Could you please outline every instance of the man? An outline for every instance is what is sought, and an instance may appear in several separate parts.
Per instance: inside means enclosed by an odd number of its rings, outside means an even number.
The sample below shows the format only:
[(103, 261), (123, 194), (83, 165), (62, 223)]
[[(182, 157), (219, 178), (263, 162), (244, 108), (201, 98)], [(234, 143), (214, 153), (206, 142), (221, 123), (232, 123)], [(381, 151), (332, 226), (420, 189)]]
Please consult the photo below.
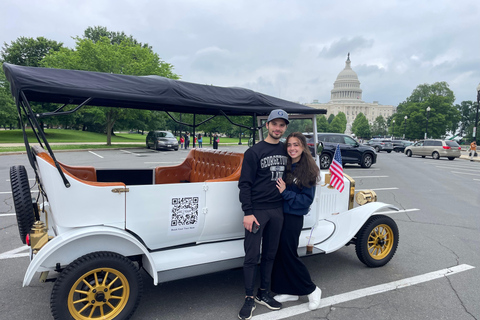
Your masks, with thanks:
[[(273, 310), (281, 309), (282, 304), (274, 300), (269, 291), (272, 268), (278, 245), (283, 222), (283, 206), (282, 197), (276, 186), (276, 180), (282, 177), (287, 161), (287, 155), (284, 145), (279, 140), (285, 132), (289, 122), (287, 113), (279, 108), (271, 112), (267, 120), (266, 127), (268, 134), (265, 140), (254, 145), (245, 152), (242, 167), (241, 176), (239, 180), (240, 198), (244, 215), (245, 238), (244, 243), (245, 254), (244, 267), (244, 276), (246, 296), (244, 304), (238, 315), (239, 319), (251, 319), (255, 307), (255, 302), (264, 305)], [(261, 275), (261, 283), (257, 295), (253, 298), (256, 267), (259, 260), (261, 242), (262, 244), (262, 253), (260, 269)]]
[(473, 157), (474, 157), (476, 153), (477, 147), (476, 141), (475, 140), (471, 142), (470, 147), (470, 161), (473, 161)]
[(185, 141), (185, 149), (188, 149), (189, 148), (190, 136), (189, 132), (186, 132), (184, 137)]

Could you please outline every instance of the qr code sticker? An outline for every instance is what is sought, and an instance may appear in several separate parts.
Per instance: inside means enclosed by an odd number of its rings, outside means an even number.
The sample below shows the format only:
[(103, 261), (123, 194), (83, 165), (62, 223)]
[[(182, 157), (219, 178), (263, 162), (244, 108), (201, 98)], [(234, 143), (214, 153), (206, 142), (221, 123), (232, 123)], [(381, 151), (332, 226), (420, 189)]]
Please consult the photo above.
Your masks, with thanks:
[(198, 223), (199, 205), (199, 197), (179, 197), (175, 198), (172, 198), (171, 212), (170, 227), (183, 227), (189, 229), (195, 228)]

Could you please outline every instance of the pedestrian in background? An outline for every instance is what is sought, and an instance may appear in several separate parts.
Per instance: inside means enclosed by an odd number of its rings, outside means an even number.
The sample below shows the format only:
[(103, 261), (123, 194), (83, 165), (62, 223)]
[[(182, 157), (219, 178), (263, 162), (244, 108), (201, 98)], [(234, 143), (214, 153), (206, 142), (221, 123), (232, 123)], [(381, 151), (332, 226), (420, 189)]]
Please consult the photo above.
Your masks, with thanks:
[(185, 149), (188, 149), (189, 148), (190, 136), (189, 132), (186, 132), (185, 137)]
[(474, 142), (471, 142), (469, 150), (470, 150), (470, 161), (473, 161), (473, 157), (477, 155), (476, 154), (477, 146), (476, 141), (472, 141)]
[(199, 148), (202, 148), (203, 146), (202, 141), (203, 143), (202, 136), (201, 134), (198, 134), (198, 142)]
[(181, 136), (180, 139), (181, 149), (185, 148), (184, 147), (184, 141), (185, 141), (183, 136)]
[(218, 149), (218, 146), (219, 138), (216, 133), (215, 133), (213, 137), (213, 149)]

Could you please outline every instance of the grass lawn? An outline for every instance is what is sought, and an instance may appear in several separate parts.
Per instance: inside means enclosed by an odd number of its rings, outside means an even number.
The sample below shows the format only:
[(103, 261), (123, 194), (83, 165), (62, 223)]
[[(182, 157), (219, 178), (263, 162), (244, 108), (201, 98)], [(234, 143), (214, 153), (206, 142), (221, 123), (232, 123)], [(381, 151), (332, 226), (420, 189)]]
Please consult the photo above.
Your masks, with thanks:
[[(107, 138), (106, 134), (95, 133), (86, 131), (54, 129), (45, 129), (45, 135), (49, 143), (82, 142), (106, 142)], [(14, 130), (0, 130), (0, 143), (23, 143), (23, 137), (22, 130), (18, 129)], [(132, 142), (145, 142), (146, 135), (122, 133), (112, 136), (112, 142), (123, 142), (127, 143)], [(37, 141), (32, 131), (27, 129), (27, 135), (30, 141)]]
[[(111, 148), (118, 148), (139, 147), (139, 144), (145, 143), (146, 135), (125, 133), (116, 133), (112, 138), (112, 142), (117, 144), (110, 146), (106, 145), (107, 136), (104, 134), (75, 130), (51, 129), (45, 129), (45, 134), (49, 144), (62, 143), (66, 145), (51, 145), (53, 150), (65, 150)], [(14, 130), (0, 130), (0, 144), (19, 143), (23, 143), (23, 134), (21, 129)], [(25, 146), (6, 146), (0, 148), (0, 152), (12, 152), (25, 151)], [(238, 138), (228, 138), (220, 137), (220, 145), (225, 144), (234, 144), (238, 143)], [(31, 130), (27, 130), (27, 134), (30, 143), (36, 143), (35, 136)], [(203, 146), (210, 146), (210, 137), (203, 137)], [(248, 138), (244, 138), (241, 143), (248, 144)], [(71, 145), (67, 143), (76, 143)], [(191, 141), (190, 146), (194, 143)]]

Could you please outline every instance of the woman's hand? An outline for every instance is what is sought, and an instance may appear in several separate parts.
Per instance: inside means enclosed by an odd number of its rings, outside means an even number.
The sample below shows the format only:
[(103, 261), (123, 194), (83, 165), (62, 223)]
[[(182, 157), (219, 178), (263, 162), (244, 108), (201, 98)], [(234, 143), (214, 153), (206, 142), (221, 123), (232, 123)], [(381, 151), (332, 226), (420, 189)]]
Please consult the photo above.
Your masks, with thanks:
[(284, 193), (282, 192), (286, 189), (286, 185), (282, 178), (279, 178), (277, 181), (277, 185), (276, 185), (280, 193)]

